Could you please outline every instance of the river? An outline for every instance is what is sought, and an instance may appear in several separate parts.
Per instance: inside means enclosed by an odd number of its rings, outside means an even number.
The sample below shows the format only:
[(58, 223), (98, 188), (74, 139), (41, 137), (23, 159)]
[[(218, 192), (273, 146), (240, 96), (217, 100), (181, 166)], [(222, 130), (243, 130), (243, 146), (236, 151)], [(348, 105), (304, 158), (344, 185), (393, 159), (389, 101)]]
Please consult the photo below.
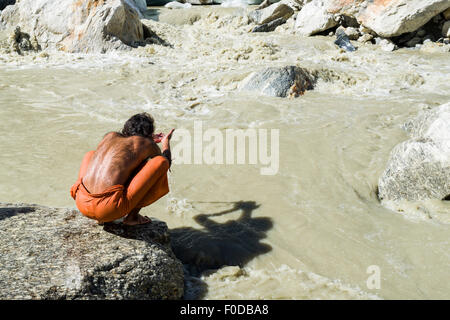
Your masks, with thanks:
[[(0, 54), (0, 202), (21, 202), (60, 207), (75, 207), (68, 191), (76, 179), (80, 162), (85, 152), (94, 149), (106, 132), (121, 129), (125, 120), (135, 113), (146, 111), (153, 115), (161, 132), (177, 127), (193, 131), (194, 121), (202, 121), (203, 128), (232, 129), (262, 128), (279, 130), (279, 169), (276, 175), (260, 175), (260, 165), (175, 164), (169, 174), (171, 192), (155, 204), (142, 210), (143, 214), (166, 221), (172, 232), (173, 241), (182, 245), (183, 254), (191, 259), (194, 271), (187, 278), (187, 298), (206, 299), (448, 299), (450, 290), (448, 279), (450, 268), (449, 220), (450, 205), (441, 201), (430, 204), (435, 218), (423, 217), (419, 211), (391, 211), (380, 204), (376, 196), (377, 184), (393, 147), (408, 138), (401, 125), (422, 111), (450, 101), (450, 53), (431, 53), (409, 49), (385, 52), (375, 45), (361, 44), (356, 52), (344, 53), (333, 44), (334, 38), (321, 36), (303, 38), (286, 30), (264, 33), (249, 33), (244, 8), (225, 8), (214, 6), (175, 10), (151, 7), (147, 12), (148, 25), (172, 46), (149, 45), (128, 51), (103, 54), (71, 54), (49, 51), (24, 55)], [(265, 67), (295, 65), (322, 72), (315, 89), (297, 98), (274, 98), (239, 90), (241, 81), (252, 72)], [(214, 265), (234, 264), (207, 271), (194, 266), (207, 262)], [(375, 288), (369, 285), (373, 269), (380, 273), (380, 285)], [(8, 36), (3, 30), (0, 40)]]

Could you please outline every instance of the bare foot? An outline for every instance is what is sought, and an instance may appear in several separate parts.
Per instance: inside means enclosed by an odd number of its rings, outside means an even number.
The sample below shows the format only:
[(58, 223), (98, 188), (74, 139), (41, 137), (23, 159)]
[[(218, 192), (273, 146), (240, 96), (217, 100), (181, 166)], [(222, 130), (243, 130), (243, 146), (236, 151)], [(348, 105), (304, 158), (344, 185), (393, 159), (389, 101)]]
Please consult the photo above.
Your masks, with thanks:
[(124, 219), (122, 223), (126, 225), (131, 225), (129, 226), (145, 224), (152, 222), (150, 221), (152, 220), (139, 214), (140, 208), (139, 209), (135, 209), (130, 212)]

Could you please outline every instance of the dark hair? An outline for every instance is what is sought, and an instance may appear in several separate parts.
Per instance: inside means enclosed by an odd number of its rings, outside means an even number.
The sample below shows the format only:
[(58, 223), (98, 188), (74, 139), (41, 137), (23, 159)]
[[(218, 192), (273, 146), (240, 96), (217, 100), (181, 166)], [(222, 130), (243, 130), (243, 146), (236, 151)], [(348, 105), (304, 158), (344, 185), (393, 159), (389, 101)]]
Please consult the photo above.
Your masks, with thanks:
[(140, 136), (144, 137), (151, 138), (154, 132), (154, 120), (150, 114), (143, 112), (145, 113), (136, 114), (132, 116), (129, 120), (127, 120), (122, 130), (121, 134), (126, 137), (133, 136)]

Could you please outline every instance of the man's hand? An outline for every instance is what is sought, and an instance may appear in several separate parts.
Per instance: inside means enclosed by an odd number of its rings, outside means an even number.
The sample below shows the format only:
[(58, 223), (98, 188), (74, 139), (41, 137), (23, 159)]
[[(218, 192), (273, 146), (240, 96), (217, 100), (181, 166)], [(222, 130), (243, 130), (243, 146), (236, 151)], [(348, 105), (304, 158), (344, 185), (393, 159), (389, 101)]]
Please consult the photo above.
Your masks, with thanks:
[(153, 134), (153, 138), (152, 136), (154, 142), (156, 143), (160, 143), (163, 137), (164, 136), (162, 132), (161, 133)]
[(169, 132), (170, 133), (161, 138), (162, 146), (163, 151), (166, 150), (170, 150), (170, 140), (175, 129), (173, 129)]

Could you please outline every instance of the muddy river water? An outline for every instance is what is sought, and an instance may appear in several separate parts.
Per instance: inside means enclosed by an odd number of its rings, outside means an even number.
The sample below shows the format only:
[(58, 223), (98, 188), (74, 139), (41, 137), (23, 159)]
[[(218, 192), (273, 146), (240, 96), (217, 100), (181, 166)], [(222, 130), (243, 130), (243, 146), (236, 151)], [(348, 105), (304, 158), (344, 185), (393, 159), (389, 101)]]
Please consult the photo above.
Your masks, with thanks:
[[(243, 8), (225, 8), (215, 6), (177, 10), (149, 8), (146, 23), (172, 46), (149, 45), (128, 51), (95, 55), (71, 54), (49, 51), (24, 55), (0, 54), (0, 202), (21, 202), (60, 207), (75, 207), (68, 190), (76, 178), (80, 162), (85, 152), (94, 149), (106, 132), (119, 129), (132, 114), (144, 111), (153, 114), (158, 129), (182, 128), (193, 132), (195, 121), (200, 121), (204, 129), (279, 129), (279, 168), (275, 175), (261, 175), (261, 164), (175, 164), (169, 174), (171, 192), (155, 204), (142, 210), (143, 214), (166, 221), (181, 255), (191, 263), (191, 276), (187, 277), (187, 297), (210, 299), (392, 299), (449, 298), (450, 244), (450, 206), (442, 201), (427, 203), (433, 217), (423, 215), (420, 210), (390, 210), (381, 205), (376, 196), (377, 185), (393, 146), (408, 138), (401, 125), (424, 110), (450, 101), (450, 54), (407, 49), (385, 52), (375, 45), (358, 44), (358, 50), (351, 53), (341, 52), (333, 43), (334, 38), (322, 36), (303, 38), (290, 32), (289, 26), (270, 33), (250, 33)], [(268, 97), (240, 90), (240, 82), (252, 72), (265, 67), (295, 65), (322, 73), (315, 89), (295, 99)], [(373, 286), (372, 275), (379, 275), (379, 285)], [(215, 270), (203, 270), (205, 264)]]

